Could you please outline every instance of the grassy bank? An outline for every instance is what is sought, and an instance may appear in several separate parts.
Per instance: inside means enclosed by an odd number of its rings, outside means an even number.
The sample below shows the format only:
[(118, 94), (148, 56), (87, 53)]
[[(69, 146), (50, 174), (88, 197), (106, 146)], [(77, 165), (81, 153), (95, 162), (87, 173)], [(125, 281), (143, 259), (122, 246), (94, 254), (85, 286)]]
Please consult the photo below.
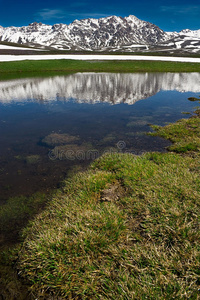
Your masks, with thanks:
[[(116, 153), (104, 155), (93, 163), (87, 172), (78, 173), (63, 183), (63, 187), (55, 193), (47, 208), (36, 217), (23, 231), (23, 242), (12, 254), (4, 253), (2, 260), (5, 266), (9, 262), (13, 263), (20, 277), (29, 287), (29, 299), (165, 299), (198, 299), (200, 276), (199, 270), (200, 248), (199, 212), (200, 206), (200, 113), (198, 109), (196, 114), (192, 117), (164, 127), (155, 127), (156, 133), (175, 142), (168, 153), (147, 153), (141, 156), (137, 156), (127, 153)], [(10, 282), (7, 286), (7, 295), (13, 291), (9, 286)], [(18, 296), (19, 299), (28, 299), (27, 293), (25, 298)]]
[(184, 63), (176, 62), (142, 61), (97, 61), (63, 60), (50, 60), (46, 61), (31, 61), (9, 62), (0, 62), (0, 80), (11, 78), (28, 77), (32, 76), (51, 75), (57, 73), (61, 74), (65, 73), (80, 72), (200, 72), (200, 63)]

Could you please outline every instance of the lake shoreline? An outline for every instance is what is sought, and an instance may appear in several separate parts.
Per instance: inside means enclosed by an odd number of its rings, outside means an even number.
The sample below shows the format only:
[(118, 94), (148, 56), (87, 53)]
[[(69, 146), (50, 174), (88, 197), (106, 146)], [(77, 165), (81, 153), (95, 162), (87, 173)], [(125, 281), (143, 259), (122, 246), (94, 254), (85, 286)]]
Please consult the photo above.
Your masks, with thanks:
[[(59, 182), (67, 176), (68, 171), (75, 164), (79, 165), (88, 164), (91, 153), (97, 157), (110, 148), (117, 150), (118, 141), (124, 141), (124, 147), (123, 151), (135, 153), (154, 151), (164, 152), (168, 142), (157, 137), (149, 137), (144, 133), (150, 130), (149, 124), (156, 124), (163, 125), (167, 123), (174, 122), (181, 118), (183, 110), (192, 113), (196, 103), (186, 100), (187, 97), (198, 96), (200, 73), (91, 73), (85, 72), (72, 75), (43, 78), (36, 78), (0, 81), (0, 116), (1, 122), (0, 133), (1, 139), (0, 188), (1, 192), (0, 201), (22, 194), (27, 196), (39, 191), (48, 191), (59, 186)], [(70, 149), (74, 153), (88, 152), (87, 157), (68, 159), (58, 155), (54, 161), (48, 158), (55, 146), (42, 143), (43, 139), (53, 132), (64, 134), (68, 133), (78, 137), (75, 142), (71, 142)], [(60, 149), (66, 153), (70, 150), (65, 147)]]
[[(31, 293), (27, 292), (26, 297), (33, 299), (31, 295), (40, 299), (48, 299), (49, 291), (56, 295), (64, 297), (91, 297), (96, 298), (103, 295), (112, 299), (121, 299), (125, 293), (129, 299), (140, 299), (144, 296), (164, 298), (171, 297), (181, 298), (183, 292), (189, 297), (197, 300), (199, 279), (198, 270), (198, 213), (200, 196), (199, 192), (200, 148), (200, 112), (198, 108), (195, 114), (191, 117), (163, 127), (154, 126), (155, 134), (171, 140), (173, 144), (167, 153), (150, 152), (140, 156), (118, 153), (103, 156), (96, 160), (87, 171), (75, 174), (64, 182), (60, 190), (49, 197), (46, 207), (42, 213), (41, 195), (36, 196), (31, 202), (39, 205), (41, 212), (23, 232), (23, 242), (20, 247), (9, 254), (4, 253), (1, 260), (3, 279), (1, 283), (6, 289), (4, 296), (12, 300), (9, 288), (10, 280), (15, 286), (15, 295), (20, 292), (16, 284), (20, 282), (11, 271), (10, 278), (4, 275), (13, 263), (17, 269), (21, 278), (31, 286)], [(116, 288), (116, 282), (120, 283), (121, 289)], [(28, 299), (21, 296), (17, 299)]]

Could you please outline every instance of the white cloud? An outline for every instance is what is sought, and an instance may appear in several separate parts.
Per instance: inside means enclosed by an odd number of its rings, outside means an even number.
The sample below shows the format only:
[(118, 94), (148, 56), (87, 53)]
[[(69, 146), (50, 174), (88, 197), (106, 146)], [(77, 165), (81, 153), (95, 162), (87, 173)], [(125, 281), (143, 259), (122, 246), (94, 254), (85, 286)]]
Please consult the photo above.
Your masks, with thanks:
[(45, 20), (56, 19), (62, 19), (66, 17), (66, 16), (65, 12), (59, 9), (51, 9), (45, 8), (47, 9), (43, 9), (35, 14), (37, 15), (36, 16), (41, 19)]
[(38, 20), (42, 20), (47, 21), (53, 19), (66, 19), (70, 17), (72, 17), (75, 19), (94, 18), (98, 18), (107, 17), (111, 15), (112, 14), (90, 13), (86, 13), (70, 12), (65, 12), (64, 10), (58, 9), (50, 9), (46, 8), (39, 11), (35, 14)]
[(190, 5), (175, 5), (173, 6), (161, 6), (160, 9), (162, 12), (170, 12), (176, 15), (179, 14), (183, 14), (188, 15), (188, 14), (192, 15), (196, 15), (200, 13), (200, 6)]
[(113, 14), (109, 14), (93, 13), (71, 13), (68, 15), (73, 16), (79, 19), (82, 18), (101, 18), (110, 16)]

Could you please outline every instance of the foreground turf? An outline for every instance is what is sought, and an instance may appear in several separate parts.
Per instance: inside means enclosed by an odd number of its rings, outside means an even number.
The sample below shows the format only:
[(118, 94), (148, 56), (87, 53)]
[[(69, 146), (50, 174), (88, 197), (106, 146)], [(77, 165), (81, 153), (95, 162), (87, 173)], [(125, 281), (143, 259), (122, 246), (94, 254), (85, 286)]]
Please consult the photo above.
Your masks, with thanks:
[(200, 72), (200, 64), (198, 63), (171, 62), (151, 61), (91, 61), (69, 60), (49, 60), (45, 61), (30, 61), (8, 62), (0, 62), (0, 80), (11, 78), (27, 77), (34, 76), (51, 75), (56, 73), (63, 74), (63, 72), (71, 73), (74, 72)]
[[(198, 110), (196, 115), (191, 118), (163, 127), (156, 128), (161, 134), (175, 142), (169, 153), (147, 153), (141, 156), (137, 156), (127, 153), (115, 153), (105, 155), (95, 161), (87, 172), (79, 173), (64, 182), (62, 190), (57, 191), (45, 210), (36, 217), (23, 232), (23, 241), (19, 248), (10, 255), (4, 253), (3, 260), (13, 261), (19, 275), (29, 286), (29, 292), (33, 299), (198, 299), (200, 276), (199, 270), (200, 248), (199, 212), (200, 206), (200, 178), (199, 115)], [(196, 146), (191, 148), (185, 145), (187, 138), (190, 144), (194, 139)], [(180, 148), (181, 142), (185, 147)]]

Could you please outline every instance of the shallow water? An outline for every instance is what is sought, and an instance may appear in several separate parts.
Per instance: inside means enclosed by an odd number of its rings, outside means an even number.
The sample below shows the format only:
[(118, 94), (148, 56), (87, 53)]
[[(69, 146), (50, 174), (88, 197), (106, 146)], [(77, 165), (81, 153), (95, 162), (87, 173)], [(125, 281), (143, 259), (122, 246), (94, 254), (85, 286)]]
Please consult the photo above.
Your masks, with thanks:
[[(0, 199), (2, 203), (10, 196), (22, 194), (30, 194), (37, 191), (47, 191), (58, 186), (59, 182), (67, 175), (72, 168), (84, 167), (95, 158), (107, 151), (113, 151), (130, 152), (136, 154), (140, 154), (147, 151), (158, 151), (163, 152), (170, 143), (160, 138), (147, 136), (145, 132), (151, 131), (149, 124), (165, 125), (166, 123), (173, 122), (189, 115), (183, 115), (182, 112), (192, 112), (198, 103), (188, 101), (187, 98), (200, 96), (200, 73), (151, 73), (129, 74), (101, 73), (78, 73), (73, 75), (42, 78), (24, 79), (5, 81), (0, 82)], [(52, 144), (45, 143), (45, 138), (53, 133), (60, 140)], [(77, 138), (63, 142), (64, 134)]]

